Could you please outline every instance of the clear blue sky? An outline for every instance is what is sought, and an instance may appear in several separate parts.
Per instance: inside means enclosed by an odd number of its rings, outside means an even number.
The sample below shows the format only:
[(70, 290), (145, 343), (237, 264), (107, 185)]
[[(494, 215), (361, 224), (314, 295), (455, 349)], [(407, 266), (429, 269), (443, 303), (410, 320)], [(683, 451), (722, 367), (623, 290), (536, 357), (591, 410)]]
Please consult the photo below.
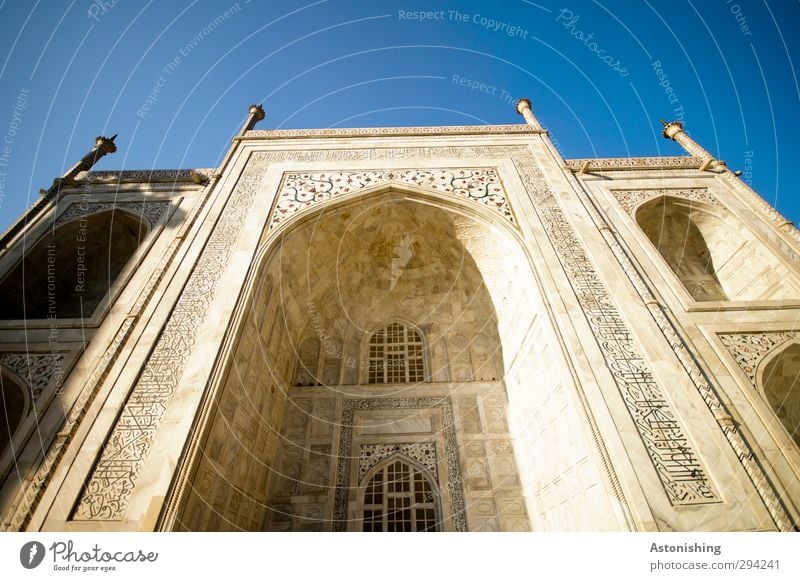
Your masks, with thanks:
[[(268, 115), (259, 128), (282, 128), (521, 123), (512, 103), (518, 95), (532, 98), (535, 112), (567, 158), (684, 154), (676, 145), (661, 138), (658, 118), (672, 119), (682, 111), (688, 132), (735, 169), (752, 170), (753, 187), (796, 223), (800, 217), (800, 201), (792, 169), (798, 166), (800, 103), (798, 83), (800, 3), (792, 1), (718, 0), (573, 1), (565, 2), (513, 0), (443, 2), (419, 1), (228, 1), (150, 2), (126, 0), (0, 1), (0, 140), (0, 178), (0, 230), (13, 221), (52, 181), (90, 148), (96, 135), (118, 133), (119, 152), (102, 160), (96, 169), (210, 167), (219, 162), (252, 103), (263, 103)], [(434, 11), (433, 18), (419, 21), (412, 12)], [(156, 99), (145, 112), (148, 94), (160, 84)]]

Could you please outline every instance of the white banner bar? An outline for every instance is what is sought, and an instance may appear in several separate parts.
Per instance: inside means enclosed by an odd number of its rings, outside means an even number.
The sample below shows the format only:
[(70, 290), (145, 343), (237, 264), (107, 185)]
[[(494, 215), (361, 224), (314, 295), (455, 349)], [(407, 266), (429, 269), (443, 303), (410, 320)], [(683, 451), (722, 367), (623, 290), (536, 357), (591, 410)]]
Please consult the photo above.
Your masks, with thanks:
[(0, 536), (0, 562), (5, 580), (70, 579), (144, 580), (166, 579), (187, 580), (189, 575), (219, 580), (288, 578), (292, 579), (407, 580), (411, 577), (427, 580), (437, 575), (451, 579), (575, 579), (581, 576), (619, 580), (726, 579), (800, 579), (800, 536), (789, 533), (665, 533), (657, 534), (569, 533), (490, 533), (447, 534), (303, 533), (5, 533)]

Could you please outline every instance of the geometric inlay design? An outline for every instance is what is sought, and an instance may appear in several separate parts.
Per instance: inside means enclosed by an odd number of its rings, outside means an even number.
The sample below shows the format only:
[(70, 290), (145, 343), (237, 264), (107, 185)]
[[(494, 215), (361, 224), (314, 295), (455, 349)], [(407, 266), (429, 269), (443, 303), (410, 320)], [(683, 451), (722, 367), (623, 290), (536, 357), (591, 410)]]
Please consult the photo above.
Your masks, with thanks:
[(149, 223), (150, 227), (152, 227), (159, 223), (164, 214), (170, 206), (170, 202), (165, 201), (153, 202), (108, 202), (86, 203), (73, 203), (67, 209), (56, 221), (56, 226), (60, 225), (76, 218), (82, 218), (92, 214), (107, 210), (122, 209), (135, 213), (142, 217), (146, 218)]
[(698, 202), (718, 207), (724, 207), (722, 203), (706, 188), (682, 188), (678, 189), (657, 189), (635, 190), (611, 190), (611, 192), (628, 214), (633, 215), (633, 209), (643, 202), (661, 196), (669, 196)]
[(340, 195), (354, 192), (383, 183), (394, 182), (410, 184), (448, 193), (478, 202), (497, 210), (502, 215), (513, 223), (513, 217), (497, 172), (491, 168), (471, 168), (467, 169), (443, 169), (334, 172), (304, 173), (287, 173), (281, 186), (270, 223), (272, 229), (286, 218), (315, 204)]
[[(347, 509), (351, 490), (350, 475), (354, 418), (355, 412), (360, 410), (409, 409), (439, 409), (442, 415), (442, 433), (447, 471), (451, 485), (452, 513), (449, 517), (454, 531), (461, 532), (466, 531), (466, 513), (458, 448), (457, 444), (451, 403), (449, 398), (419, 397), (403, 398), (345, 399), (343, 403), (342, 420), (339, 443), (339, 454), (336, 472), (336, 485), (334, 505), (333, 531), (347, 531)], [(359, 465), (363, 471), (364, 450), (380, 449), (380, 453), (387, 457), (399, 451), (419, 462), (438, 478), (434, 445), (428, 444), (431, 448), (427, 454), (425, 448), (413, 450), (410, 445), (399, 444), (384, 446), (363, 446), (358, 457)], [(360, 470), (359, 480), (367, 473)]]
[(614, 379), (670, 501), (675, 505), (686, 505), (721, 502), (690, 442), (683, 426), (640, 352), (636, 341), (567, 218), (533, 159), (528, 156), (515, 161), (524, 184), (545, 227), (546, 232), (556, 252)]
[(717, 333), (720, 339), (752, 384), (756, 387), (756, 374), (759, 364), (765, 355), (780, 345), (790, 340), (800, 338), (800, 331), (777, 331), (772, 332), (730, 333)]
[(386, 458), (396, 454), (401, 454), (417, 462), (429, 471), (435, 482), (439, 484), (435, 443), (412, 443), (410, 444), (377, 444), (360, 446), (359, 461), (359, 483), (363, 480), (364, 476), (375, 466)]

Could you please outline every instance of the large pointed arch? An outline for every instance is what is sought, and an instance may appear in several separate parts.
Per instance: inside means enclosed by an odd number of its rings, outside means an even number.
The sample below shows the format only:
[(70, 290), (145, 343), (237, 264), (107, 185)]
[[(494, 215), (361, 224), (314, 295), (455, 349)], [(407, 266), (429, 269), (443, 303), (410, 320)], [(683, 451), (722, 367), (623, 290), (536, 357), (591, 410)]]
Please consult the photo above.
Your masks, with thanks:
[(695, 301), (750, 300), (785, 300), (800, 298), (800, 282), (787, 266), (736, 216), (727, 209), (700, 202), (662, 194), (639, 205), (635, 211), (636, 222)]
[(780, 423), (798, 448), (800, 450), (800, 340), (791, 340), (778, 346), (766, 355), (759, 364), (756, 377), (759, 390)]
[(111, 209), (70, 220), (56, 227), (40, 238), (0, 282), (0, 292), (4, 298), (0, 311), (0, 319), (20, 320), (25, 319), (53, 319), (90, 318), (107, 294), (149, 231), (148, 225), (140, 216), (125, 210)]
[[(208, 512), (215, 498), (245, 495), (264, 510), (266, 530), (285, 530), (294, 509), (291, 497), (303, 494), (310, 482), (295, 451), (308, 449), (315, 456), (302, 462), (337, 462), (319, 440), (307, 441), (335, 425), (334, 408), (318, 408), (317, 403), (327, 390), (344, 398), (366, 393), (360, 377), (354, 389), (332, 389), (328, 385), (291, 386), (292, 373), (284, 373), (288, 361), (279, 353), (264, 355), (262, 369), (253, 372), (253, 354), (264, 350), (251, 313), (260, 311), (260, 282), (269, 276), (274, 282), (270, 300), (278, 300), (275, 317), (280, 320), (281, 337), (279, 344), (291, 360), (288, 367), (293, 370), (302, 341), (311, 334), (320, 337), (337, 328), (350, 356), (354, 337), (362, 337), (392, 318), (392, 313), (402, 313), (403, 320), (422, 329), (429, 343), (446, 345), (445, 333), (473, 334), (472, 327), (500, 345), (501, 372), (487, 381), (504, 381), (504, 368), (520, 349), (532, 320), (543, 314), (546, 308), (527, 248), (512, 221), (480, 203), (405, 185), (385, 184), (318, 203), (309, 210), (288, 217), (271, 230), (266, 229), (251, 264), (229, 328), (200, 413), (205, 420), (192, 438), (194, 451), (181, 471), (164, 525), (189, 530), (212, 530), (229, 527), (250, 528), (252, 515), (233, 514), (226, 507)], [(337, 254), (336, 233), (358, 226), (361, 230), (349, 240), (372, 245), (395, 217), (402, 220), (396, 228), (404, 235), (410, 225), (424, 229), (424, 237), (446, 242), (442, 251), (457, 257), (449, 267), (470, 290), (426, 279), (421, 297), (409, 292), (402, 307), (377, 299), (365, 305), (352, 298), (352, 290), (378, 283), (374, 272), (365, 272), (347, 251), (349, 273), (357, 280), (338, 280), (335, 272), (323, 270), (332, 262), (326, 256), (315, 261), (312, 254), (320, 249)], [(238, 433), (240, 423), (228, 415), (243, 408), (241, 397), (257, 401), (263, 389), (273, 401), (246, 406), (258, 411), (260, 430), (277, 435), (278, 445), (259, 455), (243, 448), (250, 439)], [(425, 309), (451, 309), (454, 303), (486, 312), (464, 316), (457, 313), (443, 323)], [(336, 294), (348, 297), (354, 318), (345, 317), (348, 329), (337, 324)], [(228, 465), (224, 454), (234, 454), (240, 470), (224, 479), (215, 468)], [(520, 371), (510, 380), (516, 394), (525, 392), (529, 377)], [(267, 498), (262, 493), (266, 488), (247, 475), (269, 475)], [(492, 405), (504, 406), (505, 392), (498, 385)], [(395, 289), (422, 279), (402, 274)], [(487, 429), (502, 432), (509, 430), (503, 418)], [(315, 232), (330, 232), (334, 242), (311, 238)], [(461, 293), (458, 302), (441, 296), (454, 289)], [(246, 387), (243, 379), (255, 377), (259, 385)], [(298, 516), (302, 527), (310, 521), (308, 515)], [(355, 379), (347, 366), (342, 379)], [(375, 397), (388, 397), (392, 390), (381, 390)], [(419, 268), (412, 257), (406, 268)], [(366, 231), (355, 218), (370, 224)], [(291, 397), (296, 391), (313, 395)], [(492, 418), (505, 415), (494, 409)], [(391, 274), (392, 264), (386, 263), (386, 272)], [(392, 290), (388, 281), (383, 296)], [(274, 529), (269, 514), (277, 518)], [(322, 288), (330, 281), (333, 289)], [(366, 255), (374, 256), (370, 245)], [(491, 281), (482, 273), (491, 272)]]

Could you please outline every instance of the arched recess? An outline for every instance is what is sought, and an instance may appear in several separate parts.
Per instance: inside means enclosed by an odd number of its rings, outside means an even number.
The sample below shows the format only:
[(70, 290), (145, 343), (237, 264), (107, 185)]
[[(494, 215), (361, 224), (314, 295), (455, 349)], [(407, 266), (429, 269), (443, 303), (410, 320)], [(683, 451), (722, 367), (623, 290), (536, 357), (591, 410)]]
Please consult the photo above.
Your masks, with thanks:
[(4, 454), (23, 420), (29, 412), (30, 404), (30, 398), (29, 393), (22, 383), (12, 379), (11, 374), (4, 369), (0, 369), (0, 455)]
[(320, 384), (327, 386), (336, 386), (342, 383), (343, 342), (337, 331), (332, 331), (325, 334), (322, 339), (321, 356), (319, 375)]
[(442, 515), (439, 489), (429, 471), (403, 454), (395, 454), (375, 465), (365, 476), (358, 492), (360, 512), (361, 532), (440, 532)]
[(723, 208), (670, 196), (660, 196), (642, 204), (634, 213), (637, 223), (693, 298), (697, 301), (736, 300), (784, 300), (800, 298), (800, 283), (782, 261), (759, 240), (734, 214)]
[(759, 383), (764, 396), (777, 417), (797, 446), (800, 448), (800, 343), (793, 341), (776, 349), (764, 359), (760, 366)]
[(320, 351), (321, 347), (319, 339), (315, 337), (307, 337), (299, 344), (297, 368), (295, 375), (294, 385), (300, 386), (319, 385), (319, 377)]
[(5, 298), (0, 307), (0, 319), (90, 318), (148, 232), (148, 226), (142, 219), (126, 211), (116, 209), (97, 213), (67, 222), (50, 231), (34, 245), (0, 283), (0, 293)]
[[(548, 441), (569, 435), (577, 449), (586, 444), (573, 437), (582, 427), (576, 413), (557, 410), (564, 419), (551, 427), (564, 433), (546, 435), (529, 425), (535, 417), (524, 412), (554, 400), (552, 393), (570, 379), (560, 354), (527, 250), (513, 224), (486, 206), (444, 194), (392, 186), (327, 201), (310, 210), (290, 217), (268, 234), (253, 261), (218, 368), (218, 376), (200, 413), (204, 419), (176, 490), (175, 510), (164, 519), (165, 527), (189, 530), (331, 530), (339, 490), (359, 486), (356, 481), (338, 482), (338, 475), (351, 475), (336, 463), (351, 456), (336, 454), (356, 442), (344, 439), (353, 426), (341, 424), (346, 403), (399, 397), (400, 405), (427, 400), (435, 401), (428, 384), (406, 385), (399, 391), (364, 383), (364, 372), (355, 374), (347, 362), (342, 383), (359, 382), (353, 389), (326, 385), (296, 386), (294, 372), (305, 341), (312, 336), (323, 342), (334, 328), (345, 343), (348, 358), (355, 350), (354, 338), (360, 338), (362, 357), (355, 363), (361, 367), (366, 336), (396, 318), (448, 345), (451, 337), (465, 337), (466, 353), (479, 335), (480, 353), (497, 356), (496, 377), (458, 391), (464, 383), (452, 378), (440, 390), (450, 390), (459, 407), (453, 411), (456, 425), (476, 405), (487, 405), (485, 426), (478, 420), (475, 434), (505, 435), (504, 464), (512, 472), (498, 476), (506, 482), (532, 481), (544, 473), (555, 479), (564, 468), (549, 460)], [(409, 408), (407, 415), (386, 420), (373, 416), (369, 429), (377, 435), (388, 426), (400, 433), (422, 433), (441, 434), (441, 429), (418, 408)], [(259, 329), (249, 323), (265, 298), (257, 289), (266, 275), (274, 281), (267, 318)], [(450, 449), (447, 463), (463, 464), (469, 474), (489, 469), (485, 459), (459, 456), (460, 450)], [(617, 522), (613, 506), (600, 503), (594, 513), (598, 519)], [(506, 418), (515, 407), (510, 398), (519, 398), (517, 431), (510, 434)], [(605, 485), (595, 466), (586, 471), (588, 486)], [(524, 465), (514, 474), (514, 449), (519, 443)], [(280, 339), (265, 346), (267, 327), (277, 330)], [(506, 492), (524, 504), (519, 483)], [(524, 509), (513, 527), (530, 527)], [(337, 495), (320, 496), (319, 490), (337, 490)], [(584, 522), (585, 516), (576, 508), (573, 518)], [(529, 389), (534, 376), (543, 388)], [(472, 394), (486, 394), (479, 404)]]

